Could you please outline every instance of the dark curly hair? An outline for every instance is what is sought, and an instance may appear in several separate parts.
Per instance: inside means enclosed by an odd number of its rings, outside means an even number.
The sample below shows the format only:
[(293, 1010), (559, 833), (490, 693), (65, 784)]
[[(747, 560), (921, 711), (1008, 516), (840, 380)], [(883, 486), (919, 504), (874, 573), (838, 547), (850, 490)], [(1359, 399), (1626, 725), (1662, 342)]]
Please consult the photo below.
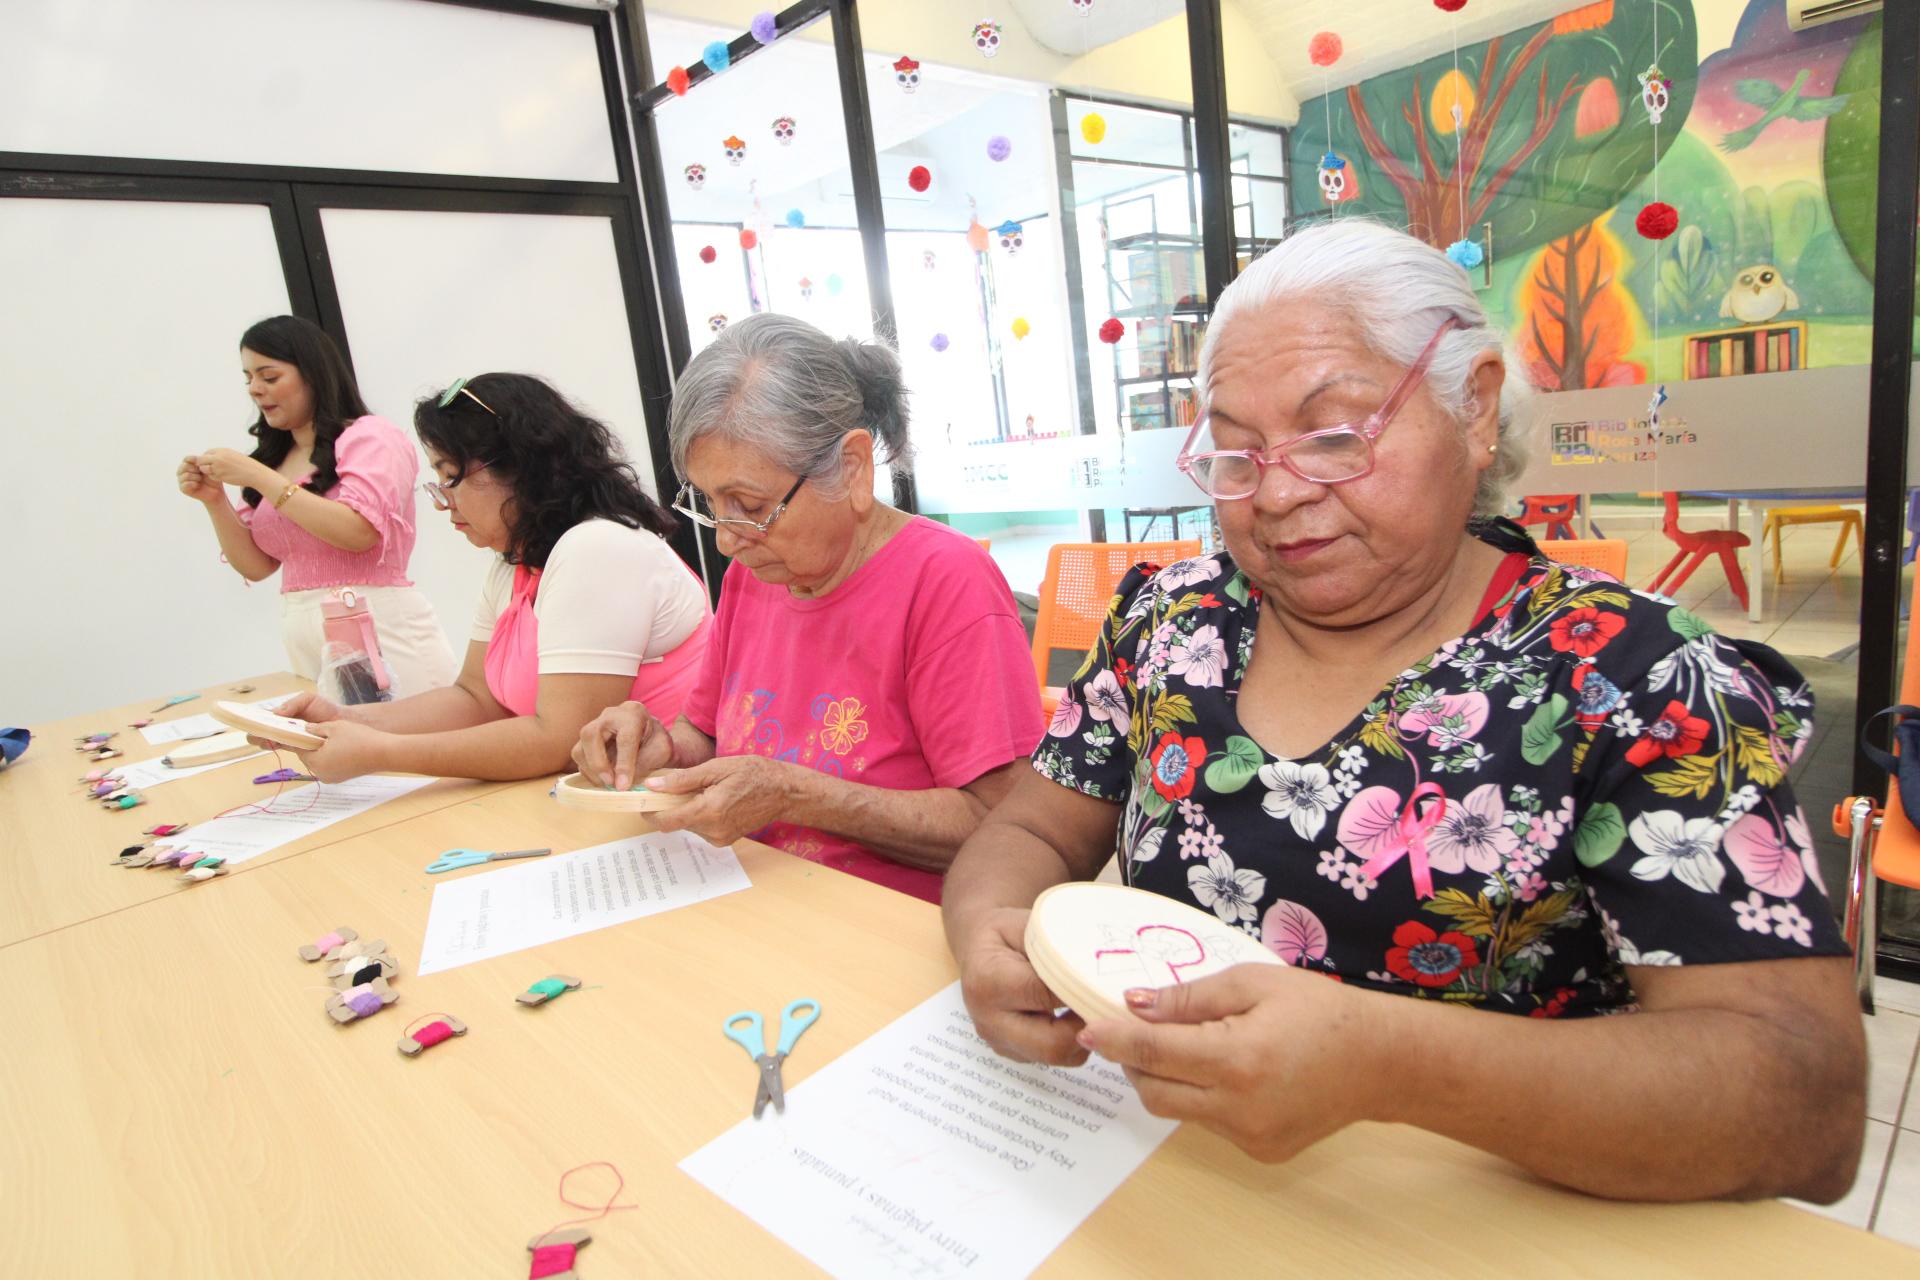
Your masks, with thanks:
[(453, 464), (462, 477), (481, 465), (510, 486), (508, 562), (542, 570), (561, 535), (584, 521), (600, 518), (667, 537), (677, 522), (646, 493), (618, 441), (606, 425), (582, 413), (545, 380), (521, 373), (485, 373), (469, 379), (464, 386), (474, 395), (455, 394), (444, 408), (439, 405), (444, 392), (427, 395), (416, 404), (414, 419), (417, 434), (424, 446)]
[[(321, 327), (297, 316), (281, 315), (262, 320), (249, 327), (241, 337), (240, 348), (297, 367), (313, 398), (315, 437), (311, 453), (313, 473), (302, 486), (323, 495), (337, 484), (336, 441), (349, 424), (368, 413), (352, 371), (339, 347)], [(293, 449), (292, 432), (269, 427), (262, 414), (247, 430), (257, 440), (250, 457), (276, 469)], [(250, 487), (242, 492), (247, 505), (257, 507), (263, 495)]]

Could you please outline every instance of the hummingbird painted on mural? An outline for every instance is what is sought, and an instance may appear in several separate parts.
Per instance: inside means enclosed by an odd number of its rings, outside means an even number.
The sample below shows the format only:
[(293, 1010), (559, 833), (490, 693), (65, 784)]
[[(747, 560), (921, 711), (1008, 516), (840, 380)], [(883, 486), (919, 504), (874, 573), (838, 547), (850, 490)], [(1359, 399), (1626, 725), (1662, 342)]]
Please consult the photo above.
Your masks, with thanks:
[(1764, 109), (1764, 114), (1751, 125), (1725, 134), (1718, 145), (1725, 151), (1730, 153), (1747, 148), (1775, 121), (1784, 118), (1810, 122), (1830, 117), (1843, 108), (1851, 98), (1851, 93), (1826, 96), (1802, 96), (1801, 91), (1811, 72), (1803, 67), (1784, 91), (1771, 81), (1756, 79), (1738, 80), (1733, 87), (1734, 95), (1747, 104)]

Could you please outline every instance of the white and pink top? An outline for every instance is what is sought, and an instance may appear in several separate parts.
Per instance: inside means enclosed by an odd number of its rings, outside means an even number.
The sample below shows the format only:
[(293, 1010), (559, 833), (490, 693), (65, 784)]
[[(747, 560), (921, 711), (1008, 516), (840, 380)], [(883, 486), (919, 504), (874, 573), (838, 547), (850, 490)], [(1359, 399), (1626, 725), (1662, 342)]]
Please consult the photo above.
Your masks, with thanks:
[(416, 540), (414, 487), (418, 477), (418, 456), (413, 440), (384, 418), (368, 414), (349, 424), (334, 444), (339, 482), (320, 496), (349, 507), (370, 522), (380, 539), (366, 552), (351, 552), (331, 546), (295, 523), (272, 505), (277, 493), (265, 493), (257, 508), (237, 502), (235, 509), (260, 549), (280, 562), (281, 593), (346, 586), (412, 586), (406, 572)]
[(633, 677), (629, 699), (641, 702), (663, 723), (671, 724), (678, 715), (699, 672), (712, 620), (704, 586), (664, 541), (652, 533), (598, 518), (577, 525), (558, 540), (540, 572), (497, 558), (484, 586), (470, 636), (487, 646), (485, 670), (489, 691), (502, 706), (517, 715), (532, 715), (537, 709), (539, 676), (553, 674), (607, 674)]

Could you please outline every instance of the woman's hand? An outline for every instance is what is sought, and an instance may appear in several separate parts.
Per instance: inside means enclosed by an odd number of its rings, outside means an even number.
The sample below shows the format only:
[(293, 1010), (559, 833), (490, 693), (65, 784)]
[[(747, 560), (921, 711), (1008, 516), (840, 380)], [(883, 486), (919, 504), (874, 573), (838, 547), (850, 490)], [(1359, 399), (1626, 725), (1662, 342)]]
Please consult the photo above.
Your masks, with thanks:
[(309, 723), (319, 723), (354, 719), (351, 709), (336, 703), (314, 692), (309, 691), (293, 694), (275, 708), (268, 708), (276, 715)]
[(648, 789), (666, 794), (699, 794), (683, 806), (649, 815), (655, 827), (663, 831), (688, 830), (717, 845), (728, 845), (776, 821), (800, 822), (809, 788), (819, 776), (803, 766), (754, 755), (718, 757), (691, 768), (656, 773), (644, 778)]
[(1055, 1015), (1061, 1003), (1035, 972), (1024, 951), (1024, 935), (1030, 910), (1017, 908), (997, 908), (983, 915), (965, 943), (955, 951), (961, 970), (963, 995), (977, 1031), (998, 1054), (1015, 1060), (1040, 1062), (1060, 1066), (1077, 1066), (1086, 1060), (1087, 1052), (1075, 1039), (1085, 1024), (1073, 1013)]
[(673, 759), (673, 745), (668, 730), (637, 701), (629, 701), (606, 710), (585, 725), (571, 755), (578, 770), (588, 782), (620, 791), (631, 790), (636, 779), (667, 767)]
[(177, 485), (181, 493), (206, 505), (224, 500), (224, 490), (220, 483), (202, 469), (197, 458), (191, 455), (183, 458), (176, 472)]
[(1366, 1115), (1370, 1098), (1378, 1097), (1385, 1075), (1378, 1056), (1394, 1052), (1372, 1016), (1389, 997), (1350, 989), (1319, 975), (1277, 965), (1239, 965), (1222, 973), (1172, 987), (1128, 991), (1128, 1005), (1141, 1019), (1106, 1019), (1087, 1025), (1078, 1044), (1123, 1067), (1149, 1112), (1167, 1118), (1198, 1121), (1262, 1161), (1280, 1162)]
[(285, 478), (255, 459), (230, 448), (216, 448), (199, 455), (193, 460), (204, 475), (218, 484), (258, 490), (270, 500), (274, 496), (271, 492), (278, 481), (283, 487)]
[(387, 768), (387, 753), (396, 736), (346, 720), (310, 724), (311, 731), (324, 740), (322, 746), (310, 751), (296, 751), (307, 772), (323, 783), (337, 783)]

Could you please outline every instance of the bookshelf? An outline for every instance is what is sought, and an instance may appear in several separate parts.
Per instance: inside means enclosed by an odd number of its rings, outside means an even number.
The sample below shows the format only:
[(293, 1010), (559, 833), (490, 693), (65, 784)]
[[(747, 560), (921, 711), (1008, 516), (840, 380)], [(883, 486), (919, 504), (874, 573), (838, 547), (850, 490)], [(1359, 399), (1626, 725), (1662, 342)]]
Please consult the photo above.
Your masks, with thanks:
[(1683, 373), (1687, 380), (1797, 370), (1806, 367), (1808, 325), (1803, 321), (1783, 321), (1715, 330), (1686, 336), (1683, 357)]

